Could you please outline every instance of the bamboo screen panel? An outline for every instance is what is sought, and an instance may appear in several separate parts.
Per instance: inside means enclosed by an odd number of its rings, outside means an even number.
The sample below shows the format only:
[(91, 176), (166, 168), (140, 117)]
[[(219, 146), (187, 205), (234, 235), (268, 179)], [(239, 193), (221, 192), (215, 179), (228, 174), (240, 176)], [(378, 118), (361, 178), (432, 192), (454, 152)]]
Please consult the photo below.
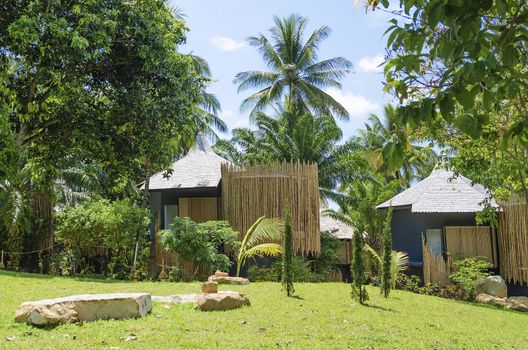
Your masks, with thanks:
[(426, 240), (424, 235), (422, 235), (422, 242), (423, 264), (423, 274), (425, 283), (445, 283), (449, 282), (449, 276), (452, 271), (451, 269), (452, 263), (450, 256), (446, 261), (442, 255), (436, 255), (428, 245), (427, 246)]
[(446, 245), (446, 251), (455, 258), (467, 258), (480, 256), (485, 257), (493, 266), (497, 267), (498, 265), (495, 230), (493, 230), (488, 226), (444, 226)]
[(218, 199), (215, 197), (203, 197), (198, 198), (179, 198), (179, 217), (188, 217), (195, 222), (200, 223), (212, 220), (218, 220)]
[(227, 164), (222, 165), (222, 210), (224, 219), (228, 221), (234, 229), (240, 232), (240, 238), (259, 217), (264, 216), (271, 218), (281, 218), (287, 201), (291, 209), (292, 223), (294, 231), (294, 249), (302, 254), (309, 253), (320, 253), (319, 200), (318, 169), (316, 164), (282, 162), (263, 165), (258, 165), (242, 168)]
[(528, 204), (507, 204), (502, 206), (502, 210), (499, 214), (498, 239), (500, 270), (501, 276), (507, 280), (514, 283), (528, 283)]

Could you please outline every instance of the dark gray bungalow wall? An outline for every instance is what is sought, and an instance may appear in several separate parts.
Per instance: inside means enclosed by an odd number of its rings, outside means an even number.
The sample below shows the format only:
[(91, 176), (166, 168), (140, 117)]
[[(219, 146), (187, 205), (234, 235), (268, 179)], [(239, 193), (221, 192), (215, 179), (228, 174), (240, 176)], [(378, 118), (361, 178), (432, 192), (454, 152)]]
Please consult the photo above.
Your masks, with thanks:
[[(158, 211), (160, 214), (160, 229), (165, 229), (168, 227), (164, 227), (165, 219), (165, 211), (164, 209), (165, 205), (174, 205), (179, 204), (179, 198), (204, 197), (213, 197), (220, 198), (220, 187), (208, 187), (206, 188), (180, 189), (168, 189), (152, 191), (150, 193), (150, 208), (152, 215), (157, 215)], [(150, 235), (151, 239), (154, 239), (156, 218), (154, 218), (150, 226)]]
[(417, 267), (423, 264), (421, 235), (428, 229), (440, 229), (446, 226), (475, 226), (475, 213), (412, 213), (410, 207), (394, 207), (391, 225), (393, 238), (393, 249), (409, 253), (410, 265)]

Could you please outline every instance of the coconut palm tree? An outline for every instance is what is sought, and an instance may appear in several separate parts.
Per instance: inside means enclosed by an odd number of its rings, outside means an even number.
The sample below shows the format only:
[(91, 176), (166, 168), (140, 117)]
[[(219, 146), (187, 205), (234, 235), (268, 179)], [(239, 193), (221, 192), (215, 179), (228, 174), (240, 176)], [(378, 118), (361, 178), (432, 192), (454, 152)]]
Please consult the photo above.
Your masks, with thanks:
[(396, 179), (400, 180), (404, 187), (408, 187), (413, 179), (419, 179), (424, 176), (427, 176), (434, 167), (438, 160), (438, 156), (431, 148), (411, 142), (411, 131), (403, 117), (393, 105), (388, 104), (384, 106), (384, 111), (383, 118), (373, 113), (369, 117), (368, 122), (363, 130), (360, 130), (359, 141), (366, 152), (369, 164), (375, 172), (384, 174), (390, 179)]
[(237, 74), (233, 82), (239, 84), (238, 92), (250, 89), (259, 89), (256, 93), (246, 98), (241, 105), (241, 110), (251, 110), (251, 116), (255, 117), (256, 113), (285, 100), (301, 112), (311, 111), (315, 113), (330, 115), (346, 120), (349, 116), (347, 110), (323, 89), (330, 88), (341, 88), (340, 82), (352, 67), (351, 63), (343, 57), (336, 57), (319, 61), (319, 45), (330, 35), (330, 27), (323, 26), (312, 32), (305, 42), (304, 37), (308, 19), (293, 14), (284, 18), (274, 17), (275, 26), (270, 29), (271, 38), (261, 34), (247, 39), (249, 45), (256, 48), (269, 68), (269, 71), (246, 71)]
[(282, 238), (284, 230), (283, 220), (266, 218), (263, 216), (258, 219), (247, 231), (245, 234), (238, 252), (237, 261), (237, 269), (236, 276), (239, 277), (241, 268), (245, 263), (248, 258), (268, 256), (276, 257), (282, 255), (282, 246), (276, 242), (280, 241)]
[(215, 146), (219, 154), (240, 165), (246, 165), (258, 162), (263, 163), (275, 161), (303, 162), (316, 163), (318, 167), (321, 198), (337, 200), (340, 195), (335, 190), (339, 182), (355, 180), (362, 178), (363, 172), (359, 170), (365, 166), (363, 159), (355, 156), (360, 146), (355, 142), (340, 143), (342, 139), (342, 131), (331, 116), (323, 115), (314, 115), (307, 112), (299, 115), (286, 107), (276, 107), (278, 114), (274, 116), (270, 116), (262, 112), (257, 112), (254, 121), (256, 130), (244, 129), (235, 129), (231, 141), (219, 141)]
[[(219, 116), (221, 109), (220, 103), (217, 97), (213, 94), (208, 92), (205, 85), (199, 92), (201, 101), (194, 116), (198, 132), (203, 132), (214, 140), (219, 140), (218, 136), (214, 129), (215, 129), (225, 134), (228, 130), (227, 126), (225, 123)], [(208, 81), (210, 81), (212, 77), (210, 68), (207, 61), (201, 57), (190, 53), (188, 55), (196, 72), (206, 79)]]

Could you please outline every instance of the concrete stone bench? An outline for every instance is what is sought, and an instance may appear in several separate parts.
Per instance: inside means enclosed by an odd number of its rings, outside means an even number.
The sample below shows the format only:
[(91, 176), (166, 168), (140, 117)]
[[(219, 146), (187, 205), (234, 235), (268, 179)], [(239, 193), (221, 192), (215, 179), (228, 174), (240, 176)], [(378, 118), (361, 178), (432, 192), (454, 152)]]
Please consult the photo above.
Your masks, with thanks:
[(150, 312), (152, 308), (151, 294), (141, 293), (116, 293), (114, 294), (92, 294), (76, 295), (67, 297), (27, 302), (22, 303), (18, 308), (16, 312), (15, 322), (28, 323), (41, 326), (63, 323), (85, 322), (103, 319), (119, 319), (139, 317), (144, 316)]

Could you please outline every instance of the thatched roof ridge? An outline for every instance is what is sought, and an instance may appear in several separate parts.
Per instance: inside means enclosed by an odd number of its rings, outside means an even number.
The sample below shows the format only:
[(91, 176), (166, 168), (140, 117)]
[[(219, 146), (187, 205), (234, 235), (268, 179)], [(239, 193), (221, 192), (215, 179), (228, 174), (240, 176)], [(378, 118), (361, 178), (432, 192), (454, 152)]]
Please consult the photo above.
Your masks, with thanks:
[(325, 215), (324, 211), (329, 208), (325, 205), (321, 205), (320, 212), (320, 230), (321, 234), (328, 234), (338, 239), (352, 239), (355, 229), (352, 227), (330, 216)]
[[(489, 199), (491, 195), (490, 191), (478, 184), (473, 184), (471, 180), (459, 174), (455, 175), (454, 171), (443, 169), (435, 169), (428, 177), (376, 207), (381, 208), (410, 206), (412, 212), (421, 213), (446, 213), (469, 212), (480, 212), (483, 208), (483, 201)], [(498, 206), (492, 198), (491, 202), (493, 206)]]

